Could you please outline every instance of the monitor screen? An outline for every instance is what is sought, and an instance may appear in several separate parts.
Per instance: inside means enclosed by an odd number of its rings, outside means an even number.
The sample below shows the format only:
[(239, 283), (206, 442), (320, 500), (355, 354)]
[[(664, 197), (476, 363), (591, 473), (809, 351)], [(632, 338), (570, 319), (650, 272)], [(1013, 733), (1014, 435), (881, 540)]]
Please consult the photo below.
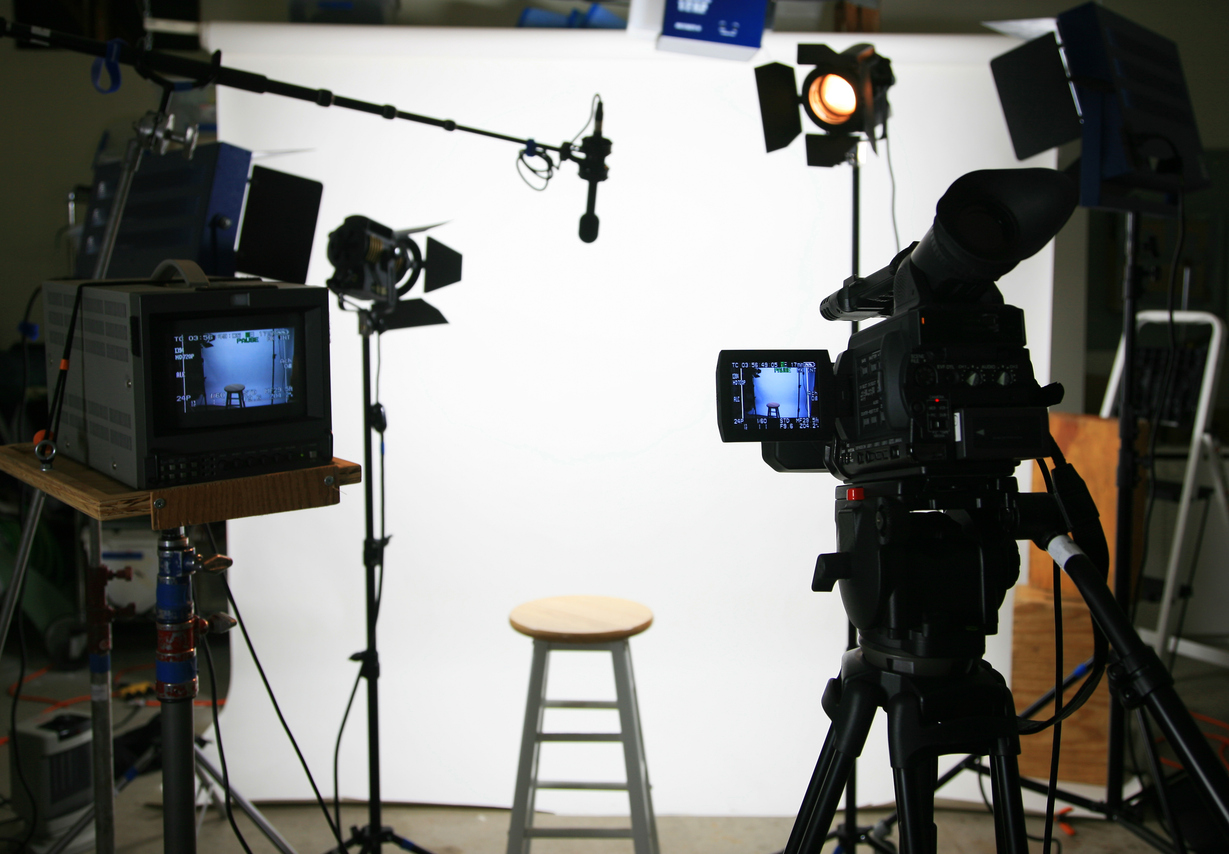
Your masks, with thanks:
[(820, 408), (832, 402), (821, 400), (817, 389), (818, 371), (832, 372), (825, 351), (721, 351), (717, 369), (717, 384), (720, 427), (723, 441), (769, 441), (822, 439)]
[(151, 324), (158, 365), (154, 369), (153, 406), (158, 424), (168, 432), (289, 419), (304, 415), (305, 401), (302, 316), (297, 313), (273, 314), (177, 318)]

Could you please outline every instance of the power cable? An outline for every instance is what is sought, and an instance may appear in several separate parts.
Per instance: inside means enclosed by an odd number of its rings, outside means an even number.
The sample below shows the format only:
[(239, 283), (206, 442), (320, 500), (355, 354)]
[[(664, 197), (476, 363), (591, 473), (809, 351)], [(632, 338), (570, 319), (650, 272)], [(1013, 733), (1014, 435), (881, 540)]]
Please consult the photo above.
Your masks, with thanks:
[(245, 852), (252, 854), (251, 850), (240, 830), (233, 815), (231, 790), (227, 765), (219, 722), (217, 688), (215, 670), (208, 635), (201, 635), (201, 645), (205, 653), (206, 663), (210, 681), (210, 690), (213, 722), (223, 779), (225, 813), (235, 835)]
[(1053, 590), (1055, 633), (1055, 660), (1056, 680), (1054, 697), (1055, 721), (1053, 729), (1049, 781), (1046, 803), (1045, 826), (1043, 838), (1043, 854), (1050, 854), (1053, 837), (1053, 824), (1060, 752), (1062, 722), (1063, 652), (1063, 633), (1061, 588), (1062, 576), (1061, 569), (1055, 561), (1053, 567)]
[[(286, 721), (252, 643), (238, 606), (224, 574), (218, 576), (222, 583), (247, 648), (283, 729), (291, 744), (310, 784), (318, 804), (330, 829), (342, 850), (346, 847), (339, 828), (335, 825), (316, 784), (304, 757)], [(216, 554), (218, 552), (212, 529), (206, 526), (207, 532)]]
[(883, 126), (883, 134), (882, 139), (885, 149), (885, 156), (890, 182), (891, 191), (890, 198), (890, 212), (894, 237), (896, 254), (900, 253), (901, 248), (896, 211), (896, 204), (897, 188), (891, 156), (890, 140), (887, 130), (887, 124), (886, 119)]

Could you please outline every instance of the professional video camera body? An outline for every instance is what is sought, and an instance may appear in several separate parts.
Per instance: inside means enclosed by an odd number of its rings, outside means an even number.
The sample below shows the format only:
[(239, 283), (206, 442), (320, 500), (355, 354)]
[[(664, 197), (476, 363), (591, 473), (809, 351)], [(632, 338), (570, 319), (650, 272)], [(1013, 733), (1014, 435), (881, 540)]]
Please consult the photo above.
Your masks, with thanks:
[(975, 171), (958, 179), (938, 203), (934, 224), (924, 237), (869, 277), (851, 277), (822, 303), (821, 312), (829, 320), (887, 318), (852, 335), (849, 348), (831, 365), (826, 351), (722, 351), (717, 369), (720, 430), (724, 441), (761, 441), (765, 461), (778, 471), (829, 471), (851, 486), (837, 489), (837, 553), (819, 557), (812, 588), (830, 591), (837, 580), (851, 621), (861, 633), (861, 647), (875, 667), (918, 673), (966, 672), (983, 654), (985, 636), (997, 631), (997, 611), (1019, 572), (1015, 468), (1020, 461), (1049, 455), (1048, 406), (1061, 400), (1061, 386), (1039, 387), (1026, 349), (1023, 311), (1004, 303), (995, 281), (1051, 239), (1074, 210), (1077, 198), (1075, 183), (1051, 169)]
[[(865, 278), (851, 277), (821, 304), (822, 315), (830, 320), (888, 319), (855, 333), (833, 369), (826, 351), (722, 351), (717, 370), (720, 432), (724, 441), (763, 441), (765, 460), (778, 471), (828, 470), (845, 481), (918, 474), (1000, 472), (1003, 462), (1044, 456), (1049, 446), (1046, 407), (1060, 401), (1061, 388), (1037, 386), (1026, 346), (1023, 311), (1005, 303), (994, 281), (1045, 245), (1074, 209), (1076, 192), (1073, 182), (1049, 169), (973, 172), (957, 180), (939, 202), (934, 226), (921, 240), (897, 255), (888, 266)], [(800, 404), (774, 405), (772, 383), (763, 379), (764, 370), (795, 375), (808, 392)]]

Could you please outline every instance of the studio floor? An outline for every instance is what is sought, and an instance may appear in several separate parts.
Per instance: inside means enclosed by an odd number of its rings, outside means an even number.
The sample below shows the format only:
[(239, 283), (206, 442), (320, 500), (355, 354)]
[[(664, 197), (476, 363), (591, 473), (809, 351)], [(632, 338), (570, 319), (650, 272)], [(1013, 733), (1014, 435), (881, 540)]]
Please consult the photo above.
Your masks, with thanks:
[[(477, 807), (388, 804), (383, 811), (383, 824), (434, 854), (499, 854), (506, 850), (509, 811)], [(793, 817), (710, 817), (659, 815), (658, 828), (662, 854), (769, 854), (783, 849), (793, 823)], [(156, 854), (163, 851), (160, 776), (156, 771), (139, 776), (116, 797), (116, 851), (120, 854)], [(947, 854), (994, 851), (994, 824), (986, 810), (940, 800), (937, 814), (938, 850)], [(327, 851), (336, 844), (316, 804), (258, 804), (261, 813), (293, 848), (303, 854)], [(1069, 833), (1055, 831), (1064, 852), (1116, 852), (1130, 854), (1155, 850), (1123, 827), (1097, 819), (1072, 819)], [(1200, 705), (1229, 707), (1229, 673), (1209, 666), (1180, 662), (1176, 675), (1180, 692), (1189, 699), (1198, 696)], [(145, 669), (152, 658), (152, 633), (130, 627), (116, 632), (115, 672), (127, 671), (126, 681), (136, 682), (153, 674)], [(244, 850), (221, 811), (212, 807), (199, 816), (198, 850), (202, 852), (240, 852)], [(28, 683), (26, 694), (52, 698), (69, 698), (88, 694), (88, 673), (51, 670)], [(537, 840), (532, 847), (537, 854), (632, 854), (630, 840)], [(116, 728), (133, 729), (156, 714), (156, 708), (139, 700), (114, 702)], [(9, 805), (0, 810), (0, 852), (17, 852), (24, 834)], [(621, 818), (539, 815), (539, 826), (619, 826), (627, 823)], [(236, 810), (236, 820), (252, 852), (272, 852), (277, 850), (248, 819)], [(0, 678), (7, 687), (17, 680), (16, 643), (8, 643), (0, 667)], [(347, 829), (368, 824), (368, 812), (364, 804), (345, 804), (342, 810), (342, 826)], [(888, 814), (886, 810), (861, 810), (859, 824), (872, 825)], [(215, 654), (220, 688), (227, 682), (228, 654)], [(20, 703), (19, 718), (40, 713), (47, 704), (33, 701)], [(1043, 826), (1042, 817), (1028, 817), (1029, 833), (1040, 836)], [(28, 674), (43, 666), (38, 650), (32, 648)], [(204, 731), (209, 710), (197, 709), (197, 730)], [(209, 696), (208, 676), (202, 661), (201, 697)], [(8, 745), (0, 747), (0, 763), (9, 768)], [(0, 775), (7, 796), (9, 775)], [(836, 850), (834, 841), (823, 848), (825, 854)], [(1030, 850), (1042, 851), (1041, 842), (1033, 842)], [(88, 715), (88, 703), (74, 707)], [(384, 850), (398, 850), (391, 843)]]

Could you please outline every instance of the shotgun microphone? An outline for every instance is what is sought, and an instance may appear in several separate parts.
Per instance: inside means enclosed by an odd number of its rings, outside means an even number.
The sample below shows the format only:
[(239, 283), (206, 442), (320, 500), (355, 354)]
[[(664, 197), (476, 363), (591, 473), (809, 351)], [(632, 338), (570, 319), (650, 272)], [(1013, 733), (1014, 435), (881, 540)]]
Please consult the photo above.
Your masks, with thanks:
[(599, 219), (595, 213), (595, 207), (598, 183), (607, 179), (608, 171), (605, 161), (611, 150), (611, 141), (602, 136), (602, 127), (605, 108), (599, 99), (595, 112), (594, 134), (583, 139), (580, 148), (586, 157), (579, 161), (578, 171), (581, 178), (589, 182), (586, 212), (581, 217), (579, 223), (579, 235), (582, 242), (591, 243), (597, 239), (599, 227)]

